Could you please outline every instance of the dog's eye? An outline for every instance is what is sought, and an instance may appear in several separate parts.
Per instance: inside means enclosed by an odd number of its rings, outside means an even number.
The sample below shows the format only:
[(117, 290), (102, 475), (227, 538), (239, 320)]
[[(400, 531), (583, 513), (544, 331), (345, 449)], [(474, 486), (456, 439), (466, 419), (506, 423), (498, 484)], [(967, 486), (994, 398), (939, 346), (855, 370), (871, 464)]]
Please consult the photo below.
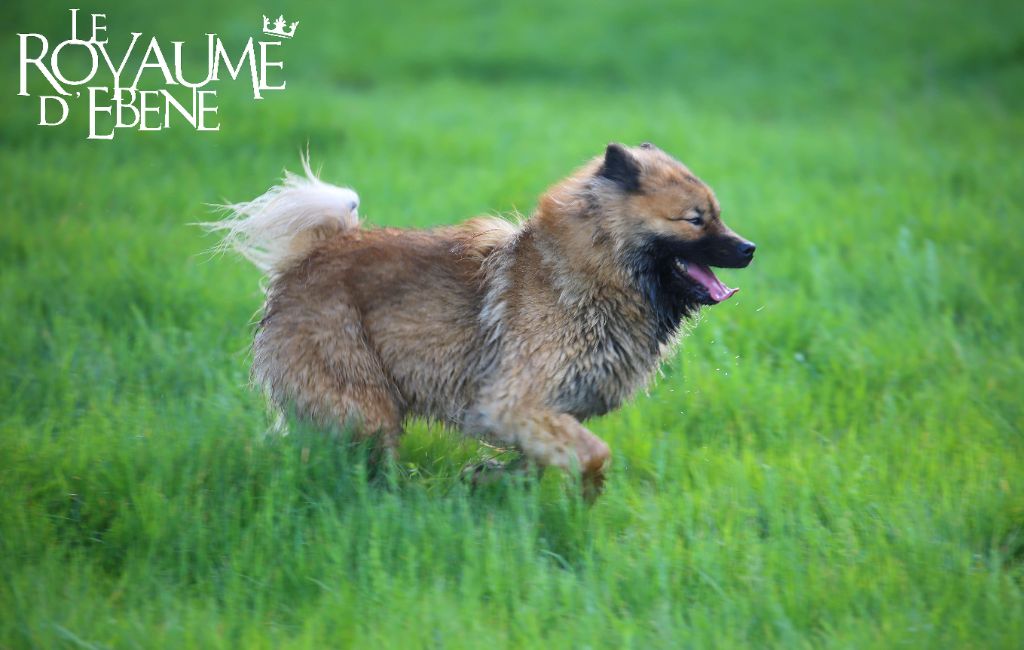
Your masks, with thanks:
[(703, 212), (699, 209), (691, 209), (682, 215), (674, 217), (670, 217), (670, 220), (675, 221), (686, 221), (696, 226), (701, 226), (704, 222)]
[(703, 212), (699, 209), (692, 209), (683, 216), (683, 220), (684, 220), (696, 226), (701, 226), (704, 222), (704, 217)]

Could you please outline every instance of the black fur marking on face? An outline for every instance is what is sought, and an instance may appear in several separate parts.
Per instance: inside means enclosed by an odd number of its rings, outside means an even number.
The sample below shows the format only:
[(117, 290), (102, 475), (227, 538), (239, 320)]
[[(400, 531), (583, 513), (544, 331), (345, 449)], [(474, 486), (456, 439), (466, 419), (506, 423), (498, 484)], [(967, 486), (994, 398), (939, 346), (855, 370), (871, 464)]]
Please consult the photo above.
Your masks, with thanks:
[(686, 259), (711, 266), (723, 268), (743, 268), (749, 265), (752, 259), (752, 253), (744, 253), (745, 246), (751, 246), (750, 242), (732, 236), (720, 235), (711, 235), (698, 240), (689, 252), (690, 258), (683, 254)]
[(682, 320), (697, 312), (701, 305), (714, 303), (706, 289), (694, 281), (682, 276), (674, 261), (682, 255), (681, 248), (690, 248), (689, 242), (682, 242), (666, 237), (651, 235), (640, 245), (630, 251), (625, 262), (632, 272), (637, 287), (653, 311), (656, 338), (659, 345), (667, 343), (675, 336)]
[(641, 168), (637, 160), (621, 145), (613, 143), (608, 145), (602, 165), (598, 172), (598, 175), (616, 182), (628, 193), (637, 193), (641, 192), (640, 181)]
[(730, 236), (712, 235), (691, 241), (660, 235), (649, 235), (626, 255), (625, 263), (632, 273), (637, 287), (653, 311), (656, 337), (659, 344), (667, 343), (676, 333), (682, 320), (697, 312), (702, 305), (716, 305), (707, 289), (676, 266), (679, 258), (689, 263), (716, 267), (741, 268), (749, 264), (751, 257), (740, 252), (747, 241)]

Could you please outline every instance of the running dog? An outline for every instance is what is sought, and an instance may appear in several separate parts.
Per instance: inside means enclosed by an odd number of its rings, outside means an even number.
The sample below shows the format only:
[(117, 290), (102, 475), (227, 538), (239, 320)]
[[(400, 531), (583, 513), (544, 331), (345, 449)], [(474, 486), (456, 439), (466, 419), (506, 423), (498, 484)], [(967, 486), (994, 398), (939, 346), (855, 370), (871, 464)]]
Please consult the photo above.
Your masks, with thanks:
[(252, 374), (274, 405), (326, 427), (344, 428), (371, 440), (382, 455), (394, 454), (407, 417), (424, 417), (516, 448), (531, 465), (581, 472), (588, 497), (600, 491), (610, 459), (610, 447), (581, 423), (616, 408), (647, 383), (678, 337), (681, 323), (704, 307), (724, 301), (736, 292), (717, 279), (711, 267), (742, 268), (751, 263), (756, 246), (724, 225), (714, 193), (684, 165), (650, 143), (629, 147), (614, 143), (575, 173), (546, 191), (531, 217), (518, 224), (494, 217), (477, 217), (459, 225), (423, 230), (361, 227), (357, 214), (359, 198), (354, 191), (323, 183), (304, 160), (305, 175), (286, 175), (284, 182), (253, 201), (229, 206), (230, 216), (207, 226), (226, 235), (222, 244), (252, 260), (267, 276), (266, 300), (254, 341)]

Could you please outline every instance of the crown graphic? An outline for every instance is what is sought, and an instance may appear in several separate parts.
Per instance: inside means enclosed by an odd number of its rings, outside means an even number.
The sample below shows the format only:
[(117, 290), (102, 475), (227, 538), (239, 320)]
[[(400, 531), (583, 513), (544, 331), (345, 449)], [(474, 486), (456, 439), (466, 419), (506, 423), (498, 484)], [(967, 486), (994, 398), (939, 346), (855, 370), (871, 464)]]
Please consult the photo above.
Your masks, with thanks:
[(265, 15), (263, 15), (263, 33), (284, 38), (293, 38), (299, 21), (291, 22), (289, 29), (285, 29), (286, 21), (283, 15), (279, 16), (274, 23), (273, 28), (271, 28), (270, 19)]

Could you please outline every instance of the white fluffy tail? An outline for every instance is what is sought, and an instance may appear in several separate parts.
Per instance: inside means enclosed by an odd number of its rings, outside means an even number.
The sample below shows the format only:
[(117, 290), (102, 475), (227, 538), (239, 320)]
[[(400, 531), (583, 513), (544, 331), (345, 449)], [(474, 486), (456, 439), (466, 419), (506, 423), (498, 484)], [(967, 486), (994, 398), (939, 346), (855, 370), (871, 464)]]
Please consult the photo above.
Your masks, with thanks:
[(357, 228), (359, 224), (357, 210), (360, 198), (352, 189), (338, 187), (321, 181), (310, 168), (308, 158), (302, 157), (304, 176), (286, 172), (283, 181), (252, 201), (221, 206), (229, 215), (223, 220), (198, 224), (211, 232), (224, 232), (224, 237), (215, 250), (235, 250), (249, 260), (270, 277), (278, 275), (307, 254), (315, 242), (336, 233)]

